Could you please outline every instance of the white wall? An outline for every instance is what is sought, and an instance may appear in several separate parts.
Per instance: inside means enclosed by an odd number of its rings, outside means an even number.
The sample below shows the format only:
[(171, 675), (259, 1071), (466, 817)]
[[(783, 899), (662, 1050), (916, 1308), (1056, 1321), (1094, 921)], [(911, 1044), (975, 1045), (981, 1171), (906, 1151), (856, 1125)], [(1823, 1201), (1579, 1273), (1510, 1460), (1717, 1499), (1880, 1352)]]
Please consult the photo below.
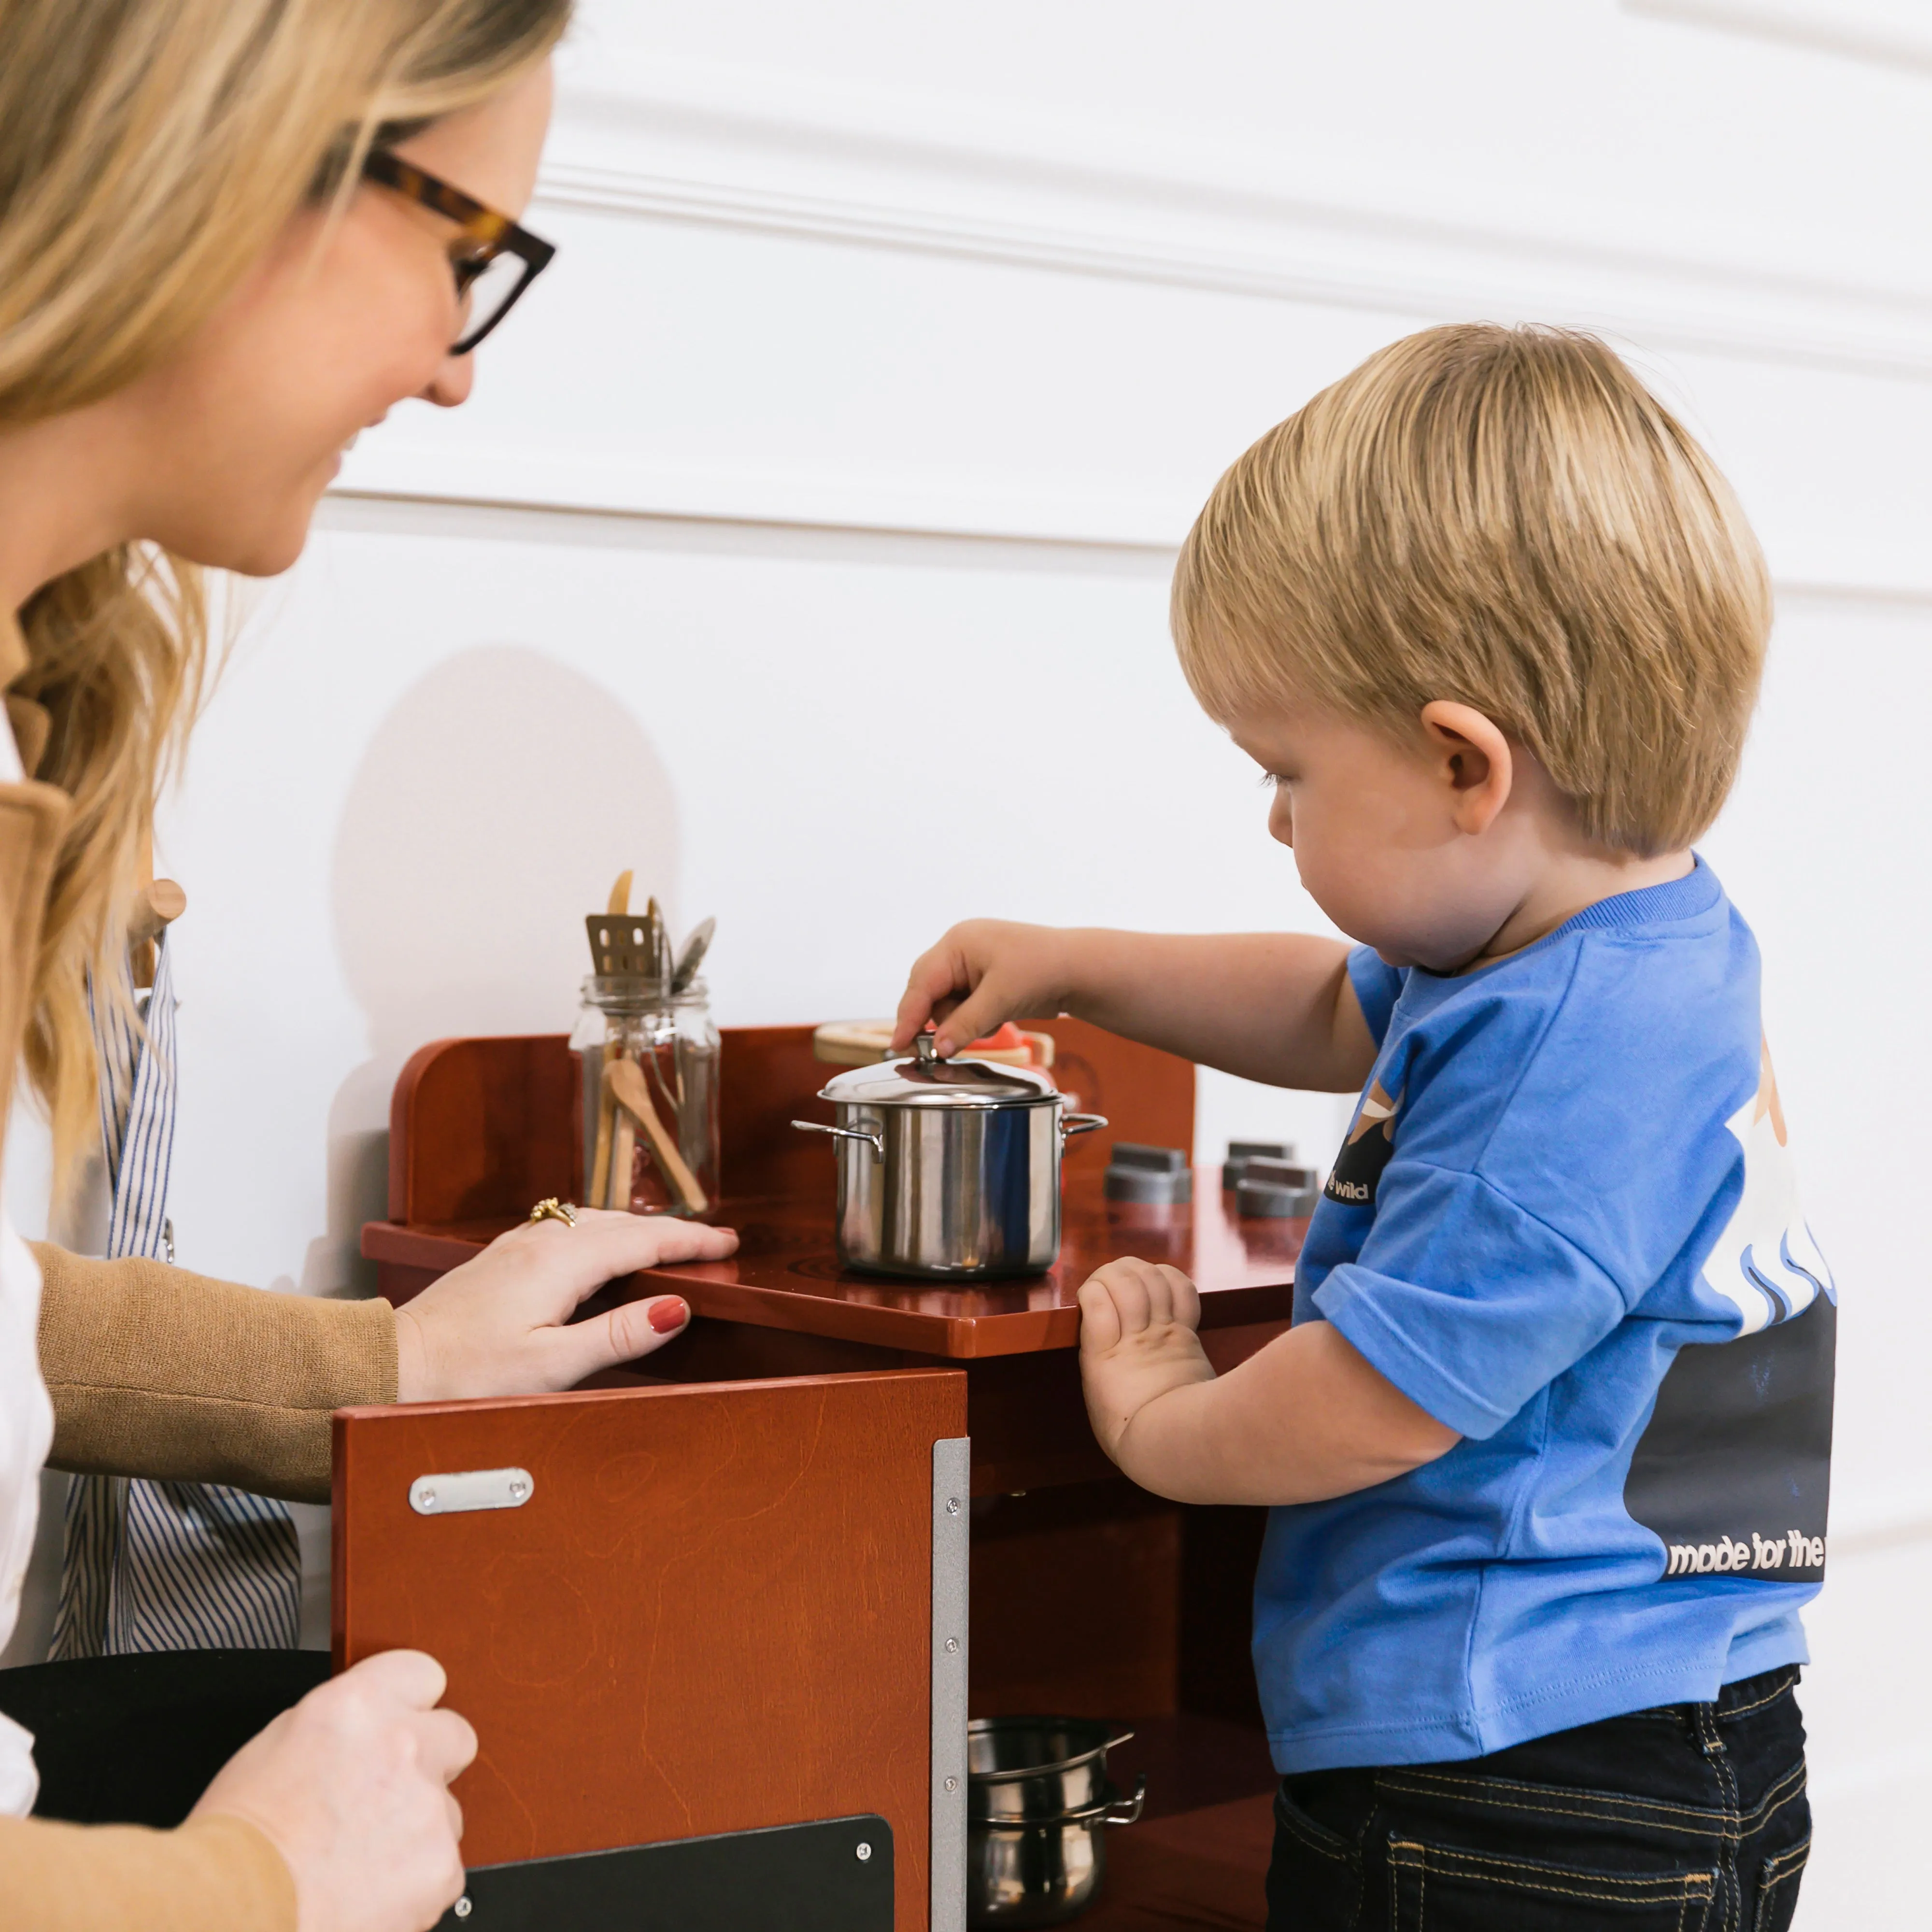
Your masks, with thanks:
[[(1217, 470), (1255, 435), (1383, 341), (1432, 320), (1532, 317), (1604, 327), (1696, 422), (1740, 486), (1772, 556), (1782, 608), (1772, 673), (1746, 777), (1708, 850), (1766, 944), (1768, 1022), (1822, 1238), (1846, 1296), (1832, 1582), (1816, 1616), (1810, 1689), (1820, 1836), (1802, 1924), (1906, 1923), (1884, 1860), (1932, 1800), (1931, 1712), (1904, 1619), (1932, 1583), (1932, 1481), (1917, 1424), (1932, 1322), (1911, 1210), (1927, 1159), (1924, 835), (1916, 726), (1932, 694), (1932, 490), (1922, 452), (1932, 443), (1932, 18), (1922, 0), (1468, 0), (1156, 6), (1145, 0), (988, 1), (968, 14), (883, 3), (604, 0), (586, 8), (532, 225), (562, 244), (557, 265), (482, 357), (478, 397), (453, 417), (411, 409), (358, 447), (301, 568), (266, 593), (164, 826), (162, 860), (191, 895), (179, 937), (185, 1091), (175, 1217), (188, 1264), (314, 1293), (355, 1286), (358, 1224), (381, 1210), (387, 1093), (407, 1052), (437, 1034), (566, 1025), (581, 964), (572, 926), (626, 864), (685, 922), (719, 916), (711, 977), (728, 1023), (884, 1012), (914, 950), (966, 912), (1193, 929), (1313, 921), (1241, 761), (1193, 711), (1165, 641), (1165, 582), (1174, 547)], [(1203, 1094), (1202, 1144), (1273, 1126), (1318, 1144), (1336, 1132), (1336, 1103), (1212, 1084)]]

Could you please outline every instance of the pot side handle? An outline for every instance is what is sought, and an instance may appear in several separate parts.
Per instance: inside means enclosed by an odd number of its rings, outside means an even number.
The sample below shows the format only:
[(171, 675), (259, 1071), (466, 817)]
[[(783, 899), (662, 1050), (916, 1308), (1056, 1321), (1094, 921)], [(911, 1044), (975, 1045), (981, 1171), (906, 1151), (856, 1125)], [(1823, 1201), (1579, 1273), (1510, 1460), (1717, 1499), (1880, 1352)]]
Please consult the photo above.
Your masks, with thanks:
[(1076, 1113), (1063, 1116), (1060, 1124), (1062, 1143), (1075, 1136), (1093, 1132), (1105, 1127), (1109, 1124), (1107, 1117), (1091, 1114)]
[(882, 1162), (884, 1159), (884, 1136), (882, 1131), (868, 1132), (852, 1129), (796, 1120), (790, 1123), (794, 1128), (801, 1130), (822, 1132), (831, 1136), (860, 1142), (872, 1148), (874, 1160)]
[(1138, 1779), (1136, 1790), (1131, 1798), (1121, 1799), (1109, 1805), (1100, 1821), (1108, 1826), (1123, 1826), (1134, 1824), (1140, 1820), (1144, 1809), (1147, 1786), (1147, 1777), (1143, 1773)]

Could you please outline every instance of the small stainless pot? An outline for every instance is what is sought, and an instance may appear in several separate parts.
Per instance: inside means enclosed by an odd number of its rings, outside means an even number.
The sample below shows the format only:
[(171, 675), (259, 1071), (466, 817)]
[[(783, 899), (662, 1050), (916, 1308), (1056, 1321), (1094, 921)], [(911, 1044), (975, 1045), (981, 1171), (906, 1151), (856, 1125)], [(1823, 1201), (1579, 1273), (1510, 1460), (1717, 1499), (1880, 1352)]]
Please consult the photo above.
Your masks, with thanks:
[(1133, 1738), (1132, 1727), (1113, 1721), (1066, 1718), (1022, 1716), (975, 1719), (968, 1724), (968, 1812), (970, 1819), (1025, 1820), (1076, 1810), (1094, 1803), (1106, 1786), (1106, 1754)]
[(871, 1273), (947, 1280), (981, 1280), (1042, 1272), (1054, 1263), (1060, 1246), (1060, 1163), (1066, 1139), (1106, 1125), (1104, 1116), (1064, 1113), (1064, 1098), (1035, 1070), (969, 1060), (938, 1060), (929, 1034), (920, 1036), (914, 1057), (851, 1070), (831, 1080), (820, 1095), (835, 1106), (836, 1125), (794, 1120), (795, 1128), (832, 1135), (838, 1143), (837, 1252), (845, 1266)]
[(1074, 1918), (1092, 1904), (1105, 1877), (1106, 1828), (1134, 1823), (1141, 1815), (1146, 1789), (1142, 1777), (1132, 1798), (1124, 1798), (1106, 1778), (1106, 1753), (1133, 1736), (1127, 1726), (1080, 1719), (1013, 1718), (974, 1720), (968, 1726), (968, 1922), (974, 1928), (1028, 1928), (1058, 1925)]

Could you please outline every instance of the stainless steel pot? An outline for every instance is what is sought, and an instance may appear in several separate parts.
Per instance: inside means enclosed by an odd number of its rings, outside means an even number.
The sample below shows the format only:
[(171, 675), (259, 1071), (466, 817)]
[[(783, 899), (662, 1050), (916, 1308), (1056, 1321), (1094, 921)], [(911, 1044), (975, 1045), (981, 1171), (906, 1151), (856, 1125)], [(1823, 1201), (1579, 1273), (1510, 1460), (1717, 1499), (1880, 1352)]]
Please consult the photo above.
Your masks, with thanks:
[(837, 1250), (844, 1264), (862, 1271), (950, 1281), (1040, 1273), (1054, 1264), (1060, 1246), (1060, 1163), (1066, 1139), (1106, 1125), (1104, 1116), (1064, 1113), (1064, 1098), (1035, 1070), (974, 1060), (937, 1059), (930, 1034), (920, 1036), (914, 1057), (851, 1070), (830, 1080), (820, 1095), (835, 1106), (836, 1125), (794, 1120), (795, 1128), (833, 1136), (838, 1144)]
[(1058, 1925), (1076, 1918), (1094, 1900), (1105, 1876), (1106, 1828), (1133, 1823), (1140, 1817), (1144, 1800), (1144, 1777), (1131, 1798), (1124, 1798), (1106, 1778), (1106, 1753), (1134, 1735), (1127, 1726), (1077, 1719), (1014, 1718), (974, 1720), (968, 1726), (968, 1922), (973, 1927), (1025, 1928)]

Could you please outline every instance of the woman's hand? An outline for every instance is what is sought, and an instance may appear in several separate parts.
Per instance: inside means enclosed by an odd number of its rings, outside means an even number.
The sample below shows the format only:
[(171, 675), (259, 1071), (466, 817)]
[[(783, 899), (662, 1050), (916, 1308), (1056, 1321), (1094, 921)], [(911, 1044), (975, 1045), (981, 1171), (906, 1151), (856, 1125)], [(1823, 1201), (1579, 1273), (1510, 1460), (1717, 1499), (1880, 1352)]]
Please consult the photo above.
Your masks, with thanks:
[(943, 1058), (992, 1033), (1007, 1020), (1063, 1010), (1071, 996), (1072, 933), (1060, 929), (982, 919), (956, 925), (915, 962), (898, 1010), (892, 1044), (894, 1051), (904, 1051), (930, 1018), (940, 1022), (935, 1049)]
[(676, 1294), (632, 1302), (581, 1323), (570, 1321), (580, 1303), (610, 1280), (644, 1268), (686, 1261), (723, 1259), (735, 1252), (738, 1239), (732, 1230), (671, 1218), (578, 1208), (574, 1227), (552, 1220), (520, 1226), (493, 1241), (483, 1253), (447, 1274), (397, 1312), (400, 1402), (476, 1398), (568, 1389), (593, 1372), (648, 1354), (682, 1331), (691, 1318), (688, 1305)]
[(299, 1932), (419, 1932), (436, 1922), (463, 1892), (460, 1810), (446, 1787), (475, 1757), (478, 1742), (470, 1724), (454, 1713), (436, 1708), (446, 1684), (442, 1669), (423, 1653), (397, 1650), (368, 1659), (312, 1692), (242, 1748), (216, 1776), (190, 1816), (231, 1815), (255, 1826), (280, 1852), (294, 1878)]

